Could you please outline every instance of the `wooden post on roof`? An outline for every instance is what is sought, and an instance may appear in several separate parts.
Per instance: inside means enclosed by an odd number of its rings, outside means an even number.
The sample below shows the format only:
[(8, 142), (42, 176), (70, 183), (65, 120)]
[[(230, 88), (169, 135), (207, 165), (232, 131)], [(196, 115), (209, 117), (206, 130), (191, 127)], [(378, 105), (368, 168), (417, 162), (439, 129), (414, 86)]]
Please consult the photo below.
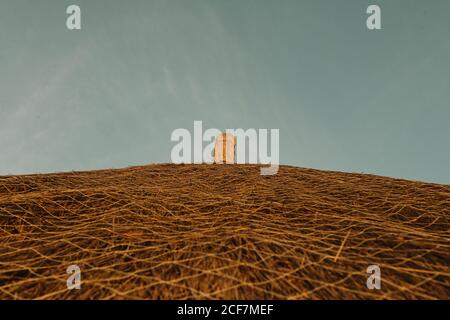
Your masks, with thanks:
[(222, 133), (217, 136), (214, 152), (214, 163), (222, 163), (231, 164), (235, 163), (235, 152), (236, 138), (232, 134), (226, 133)]

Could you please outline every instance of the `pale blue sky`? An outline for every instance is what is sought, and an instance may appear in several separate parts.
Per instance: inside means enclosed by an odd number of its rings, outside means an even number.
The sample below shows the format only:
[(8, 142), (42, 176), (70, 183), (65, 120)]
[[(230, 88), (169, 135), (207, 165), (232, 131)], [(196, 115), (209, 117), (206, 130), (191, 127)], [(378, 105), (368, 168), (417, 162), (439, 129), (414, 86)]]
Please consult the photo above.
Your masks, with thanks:
[[(170, 133), (177, 128), (193, 129), (193, 120), (202, 120), (206, 128), (280, 128), (280, 163), (306, 167), (353, 172), (360, 172), (450, 184), (450, 0), (386, 0), (380, 1), (350, 0), (335, 1), (327, 0), (200, 0), (122, 1), (0, 0), (0, 174), (12, 174), (107, 168), (170, 161)], [(379, 4), (382, 11), (382, 31), (368, 31), (365, 25), (367, 5)], [(82, 9), (82, 31), (66, 30), (66, 6), (77, 3)]]

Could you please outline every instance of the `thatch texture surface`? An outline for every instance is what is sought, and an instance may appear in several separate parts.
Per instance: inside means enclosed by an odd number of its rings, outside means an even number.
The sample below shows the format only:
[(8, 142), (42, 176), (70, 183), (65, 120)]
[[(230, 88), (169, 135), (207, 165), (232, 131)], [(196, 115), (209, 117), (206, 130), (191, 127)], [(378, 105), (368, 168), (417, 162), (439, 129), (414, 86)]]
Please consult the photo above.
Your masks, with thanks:
[[(277, 175), (262, 176), (257, 165), (151, 165), (124, 169), (37, 175), (0, 177), (0, 299), (185, 299), (381, 299), (450, 299), (449, 243), (450, 186), (409, 181), (369, 175), (332, 172), (281, 166)], [(366, 288), (367, 267), (374, 264), (381, 267), (381, 290), (370, 290)], [(81, 268), (81, 290), (70, 290), (66, 288), (67, 267), (75, 264)]]

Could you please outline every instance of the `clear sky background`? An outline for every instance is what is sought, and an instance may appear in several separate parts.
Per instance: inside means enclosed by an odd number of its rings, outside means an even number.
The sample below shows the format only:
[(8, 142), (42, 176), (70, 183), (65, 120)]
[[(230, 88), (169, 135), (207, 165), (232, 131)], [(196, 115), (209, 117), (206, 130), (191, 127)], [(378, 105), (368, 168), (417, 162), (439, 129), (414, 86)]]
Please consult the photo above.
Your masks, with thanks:
[[(391, 0), (387, 1), (343, 0), (199, 0), (123, 1), (0, 0), (0, 174), (12, 174), (110, 168), (170, 161), (171, 133), (176, 128), (193, 129), (193, 120), (203, 120), (204, 128), (280, 128), (280, 163), (322, 169), (367, 173), (450, 184), (450, 0)], [(80, 4), (82, 12), (82, 31), (69, 31), (66, 27), (66, 7), (71, 4)], [(369, 31), (366, 27), (366, 9), (369, 4), (378, 4), (382, 11), (382, 31)]]

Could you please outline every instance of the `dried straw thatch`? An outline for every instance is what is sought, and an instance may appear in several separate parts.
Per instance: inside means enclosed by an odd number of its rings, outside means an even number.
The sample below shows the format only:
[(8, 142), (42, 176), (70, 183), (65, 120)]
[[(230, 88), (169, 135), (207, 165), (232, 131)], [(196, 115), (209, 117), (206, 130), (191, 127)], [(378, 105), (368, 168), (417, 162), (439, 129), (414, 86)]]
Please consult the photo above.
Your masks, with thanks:
[[(449, 298), (449, 234), (450, 186), (408, 181), (368, 175), (330, 172), (281, 166), (277, 175), (261, 177), (258, 165), (151, 165), (125, 169), (38, 175), (0, 177), (0, 299), (25, 298), (54, 299), (191, 298), (195, 299), (224, 298), (326, 299), (405, 298), (418, 299)], [(81, 290), (68, 290), (66, 286), (66, 268), (74, 263), (81, 268)], [(373, 264), (381, 266), (382, 290), (367, 290), (367, 267)]]

